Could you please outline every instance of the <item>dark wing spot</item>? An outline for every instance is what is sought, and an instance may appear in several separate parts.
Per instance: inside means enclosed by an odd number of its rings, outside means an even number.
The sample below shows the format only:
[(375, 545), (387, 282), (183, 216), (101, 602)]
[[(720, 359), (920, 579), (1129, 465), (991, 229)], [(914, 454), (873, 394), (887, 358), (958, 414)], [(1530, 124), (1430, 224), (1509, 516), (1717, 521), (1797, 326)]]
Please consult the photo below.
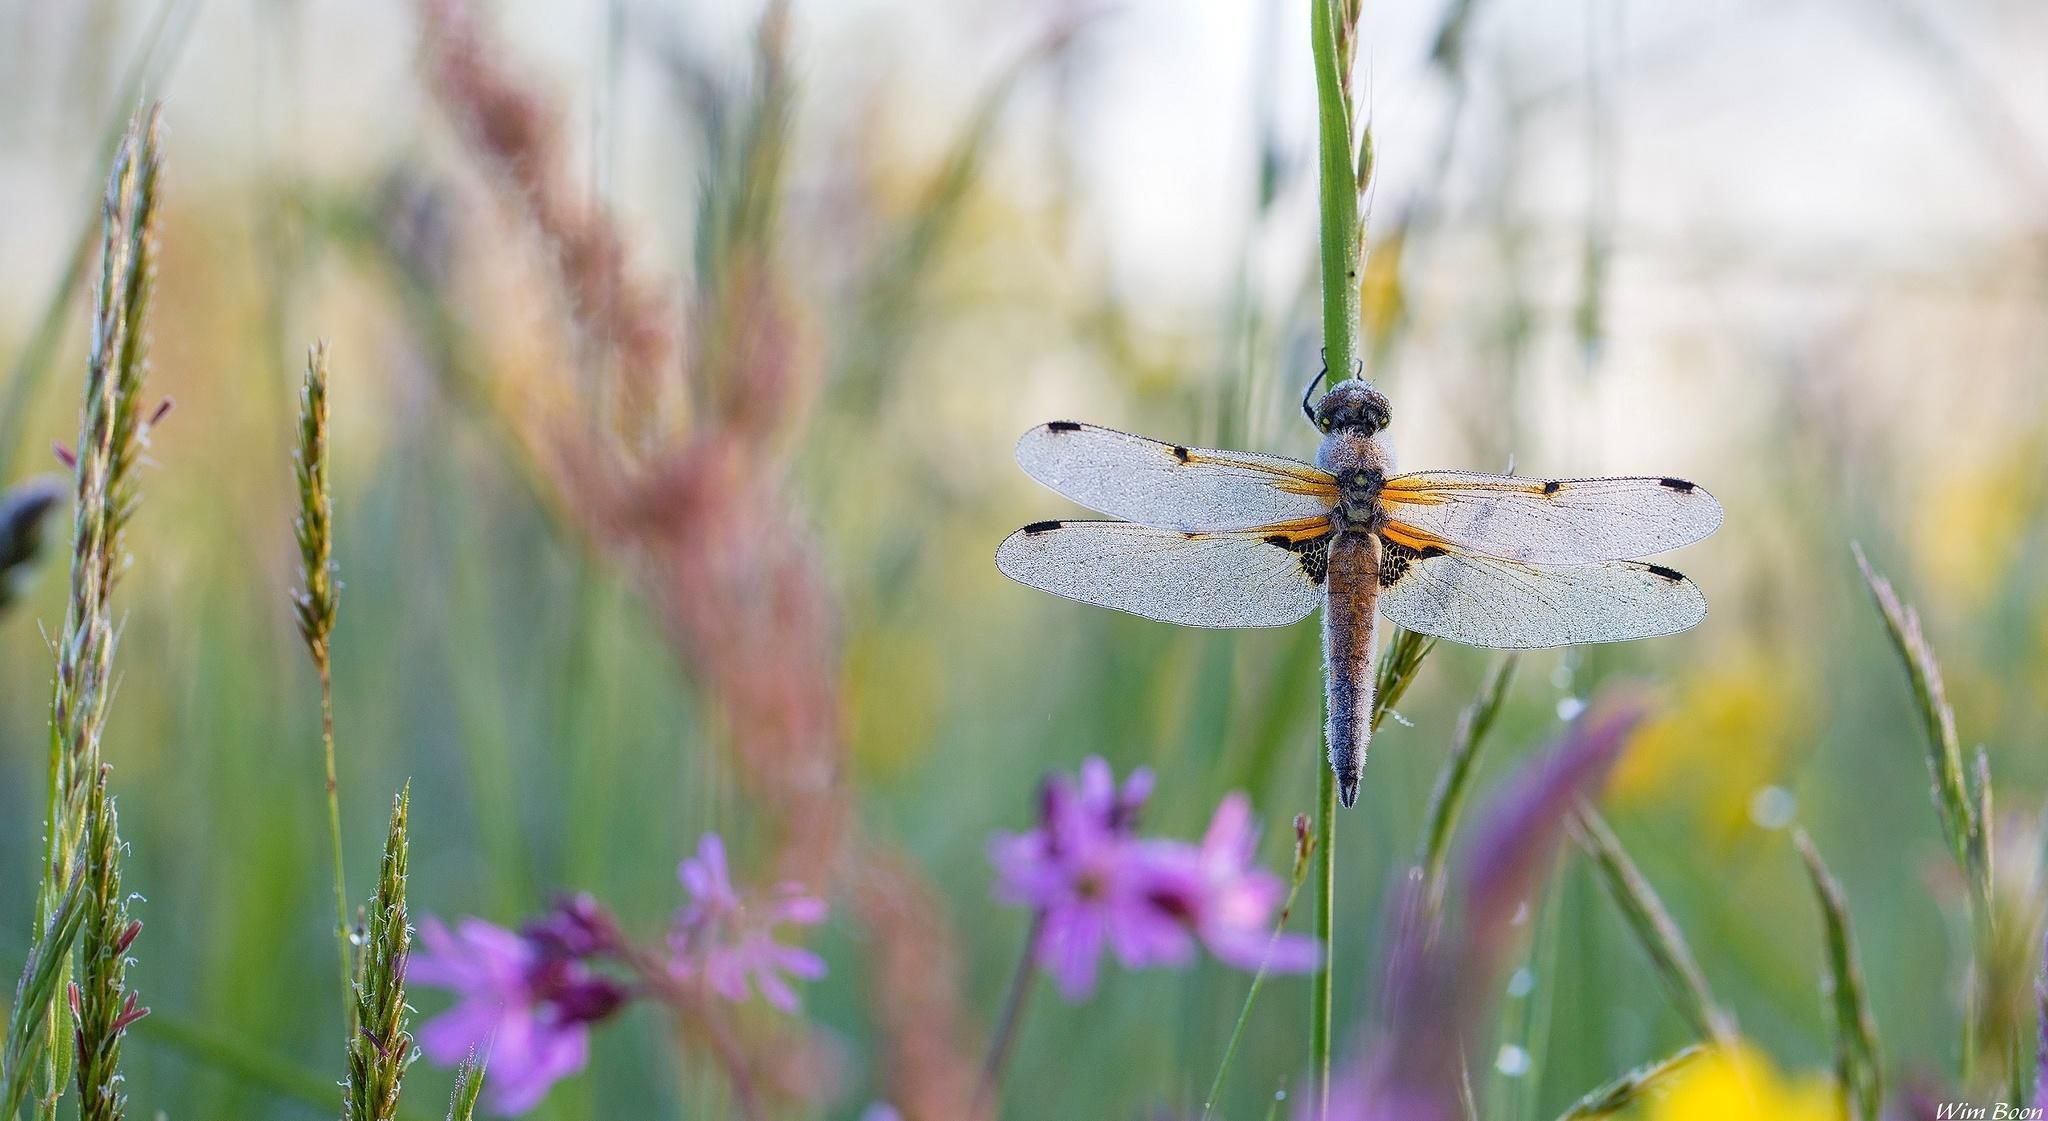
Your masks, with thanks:
[(1285, 535), (1275, 534), (1263, 538), (1264, 543), (1296, 553), (1304, 571), (1315, 585), (1323, 585), (1327, 575), (1329, 535), (1299, 540), (1292, 539)]
[(1390, 586), (1402, 577), (1413, 563), (1444, 555), (1448, 551), (1438, 545), (1429, 545), (1417, 550), (1382, 535), (1381, 540), (1381, 562), (1379, 574), (1379, 581), (1382, 587)]
[(1184, 464), (1190, 462), (1191, 454), (1189, 449), (1184, 446), (1175, 445), (1172, 449), (1172, 453), (1178, 461)]
[(1543, 492), (1546, 496), (1553, 495), (1561, 489), (1561, 483), (1556, 480), (1549, 480), (1544, 483), (1543, 488)]
[(1037, 535), (1062, 528), (1063, 522), (1056, 520), (1035, 522), (1022, 527), (1021, 531), (1027, 535)]
[(1670, 568), (1654, 564), (1646, 565), (1647, 570), (1654, 575), (1673, 582), (1682, 582), (1686, 579), (1683, 574)]
[(1049, 422), (1045, 427), (1052, 432), (1069, 432), (1078, 431), (1082, 426), (1076, 422), (1062, 420)]
[(1411, 561), (1417, 557), (1417, 551), (1383, 536), (1381, 540), (1381, 555), (1378, 579), (1382, 587), (1391, 586), (1404, 575)]
[(1660, 485), (1680, 493), (1691, 493), (1695, 488), (1695, 484), (1685, 480), (1675, 478), (1665, 477), (1659, 479)]

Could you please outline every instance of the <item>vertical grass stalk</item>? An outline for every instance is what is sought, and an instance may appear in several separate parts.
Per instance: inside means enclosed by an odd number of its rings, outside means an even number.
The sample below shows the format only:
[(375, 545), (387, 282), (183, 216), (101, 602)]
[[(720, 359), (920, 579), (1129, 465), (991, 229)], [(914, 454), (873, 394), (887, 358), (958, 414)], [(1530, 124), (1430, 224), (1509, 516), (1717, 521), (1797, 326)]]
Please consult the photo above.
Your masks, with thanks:
[(1433, 909), (1441, 904), (1444, 869), (1450, 841), (1474, 771), (1478, 753), (1504, 702), (1516, 663), (1514, 655), (1503, 656), (1489, 675), (1472, 703), (1463, 711), (1454, 733), (1452, 746), (1432, 791), (1421, 848), (1415, 861), (1423, 880), (1424, 899)]
[(126, 986), (125, 973), (129, 952), (143, 925), (130, 918), (120, 870), (124, 846), (118, 834), (118, 816), (107, 789), (109, 768), (102, 766), (91, 790), (87, 812), (85, 922), (81, 933), (82, 983), (71, 987), (69, 1008), (75, 1021), (76, 1072), (80, 1121), (120, 1121), (125, 1103), (119, 1066), (121, 1035), (148, 1012)]
[(408, 825), (409, 784), (395, 798), (376, 892), (370, 903), (355, 995), (355, 1020), (358, 1026), (348, 1039), (347, 1080), (344, 1086), (344, 1121), (391, 1121), (396, 1117), (402, 1078), (414, 1056), (405, 1003), (404, 982), (412, 934), (405, 899), (409, 852)]
[(458, 1067), (448, 1115), (446, 1121), (473, 1121), (474, 1116), (485, 1073), (485, 1059), (479, 1055), (473, 1054)]
[(1713, 996), (1705, 975), (1675, 919), (1603, 817), (1589, 804), (1582, 804), (1572, 817), (1572, 831), (1581, 849), (1590, 857), (1604, 888), (1649, 958), (1675, 1007), (1702, 1040), (1728, 1045), (1736, 1039), (1733, 1022)]
[[(1262, 960), (1251, 981), (1232, 1032), (1204, 1100), (1200, 1121), (1208, 1121), (1224, 1085), (1226, 1074), (1238, 1048), (1254, 1004), (1268, 972), (1269, 960)], [(1280, 938), (1309, 871), (1313, 845), (1308, 823), (1304, 817), (1298, 815), (1295, 821), (1296, 843), (1289, 890), (1268, 943), (1268, 959), (1272, 948)]]
[[(40, 1062), (44, 1087), (38, 1115), (52, 1118), (71, 1072), (74, 1041), (96, 1047), (110, 1041), (81, 1037), (73, 1030), (72, 1003), (56, 999), (71, 979), (71, 943), (80, 931), (98, 928), (87, 920), (98, 900), (83, 873), (88, 862), (88, 791), (101, 778), (100, 743), (112, 690), (112, 661), (118, 632), (109, 604), (123, 550), (122, 533), (136, 501), (133, 469), (154, 417), (141, 414), (138, 398), (146, 370), (147, 314), (155, 267), (160, 158), (158, 113), (152, 109), (145, 119), (132, 120), (115, 152), (103, 201), (101, 270), (95, 290), (80, 429), (75, 450), (69, 454), (75, 483), (70, 588), (64, 625), (54, 651), (43, 864), (36, 913), (36, 942), (30, 954), (36, 1011), (21, 1007), (31, 992), (20, 993), (10, 1020), (6, 1086), (8, 1114), (24, 1089), (27, 1065)], [(40, 1036), (17, 1044), (19, 1029), (35, 1021)], [(88, 960), (97, 960), (109, 947), (88, 946)], [(118, 1017), (101, 1025), (119, 1033)], [(96, 1069), (113, 1078), (110, 1062)]]
[(1836, 1031), (1836, 1063), (1838, 1080), (1854, 1121), (1877, 1121), (1882, 1112), (1882, 1073), (1874, 1019), (1869, 1008), (1843, 891), (1827, 870), (1811, 841), (1802, 830), (1794, 832), (1794, 841), (1806, 865), (1824, 922), (1826, 950), (1825, 992)]
[(2005, 1002), (2007, 994), (1983, 991), (1997, 947), (1993, 893), (1991, 787), (1988, 761), (1980, 749), (1974, 770), (1966, 769), (1953, 711), (1947, 699), (1941, 671), (1915, 609), (1901, 600), (1889, 580), (1872, 567), (1860, 546), (1851, 543), (1855, 559), (1879, 609), (1888, 635), (1906, 670), (1916, 711), (1928, 742), (1932, 795), (1942, 832), (1965, 884), (1973, 956), (1960, 1042), (1959, 1081), (1967, 1089), (1975, 1083), (1979, 1051), (1996, 1056), (2009, 1065), (2007, 1082), (2019, 1081), (2018, 1063), (2023, 1044), (2017, 1023), (2005, 1029), (2010, 1038), (1993, 1038), (2000, 1030), (1997, 1011)]
[(352, 1035), (357, 1024), (352, 991), (353, 966), (335, 757), (330, 640), (336, 617), (338, 592), (332, 556), (332, 508), (328, 456), (327, 347), (322, 341), (310, 348), (302, 385), (295, 466), (300, 505), (294, 528), (300, 552), (302, 587), (293, 597), (298, 627), (317, 671), (320, 691), (322, 743), (342, 999), (347, 1034)]
[[(1355, 160), (1353, 110), (1349, 88), (1359, 11), (1355, 0), (1310, 0), (1312, 46), (1317, 90), (1320, 204), (1320, 257), (1324, 358), (1332, 385), (1350, 375), (1358, 348), (1361, 306), (1358, 280), (1362, 235), (1358, 214), (1359, 185)], [(1313, 982), (1310, 1042), (1313, 1116), (1327, 1113), (1332, 1048), (1336, 782), (1329, 766), (1319, 766), (1316, 835), (1316, 933), (1322, 943), (1323, 963)]]

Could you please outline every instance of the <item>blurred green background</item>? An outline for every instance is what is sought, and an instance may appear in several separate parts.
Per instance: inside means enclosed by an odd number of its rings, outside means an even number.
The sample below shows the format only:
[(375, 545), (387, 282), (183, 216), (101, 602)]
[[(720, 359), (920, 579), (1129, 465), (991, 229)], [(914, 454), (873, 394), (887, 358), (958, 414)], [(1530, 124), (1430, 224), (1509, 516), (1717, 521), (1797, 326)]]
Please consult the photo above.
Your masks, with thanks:
[[(1722, 497), (1727, 526), (1674, 560), (1708, 592), (1708, 621), (1669, 640), (1525, 656), (1479, 782), (1487, 786), (1608, 677), (1651, 680), (1665, 704), (1609, 787), (1610, 817), (1678, 917), (1747, 1035), (1792, 1071), (1827, 1065), (1818, 922), (1785, 826), (1805, 824), (1847, 888), (1887, 1059), (1896, 1073), (1952, 1071), (1964, 944), (1908, 691), (1848, 550), (1858, 539), (1923, 613), (1969, 747), (1988, 745), (2010, 877), (2037, 875), (2048, 719), (2048, 541), (2041, 518), (2048, 459), (2048, 11), (2000, 0), (1651, 6), (1607, 0), (1368, 3), (1363, 34), (1378, 156), (1365, 293), (1373, 378), (1392, 396), (1402, 466), (1686, 475)], [(315, 682), (291, 623), (292, 409), (305, 344), (332, 341), (340, 608), (335, 674), (351, 897), (365, 896), (390, 792), (413, 780), (415, 912), (516, 922), (561, 888), (592, 891), (650, 934), (679, 902), (674, 866), (706, 828), (751, 837), (712, 704), (666, 641), (630, 578), (553, 515), (504, 428), (576, 354), (532, 233), (466, 151), (420, 75), (417, 13), (402, 3), (0, 3), (0, 340), (6, 482), (56, 470), (49, 445), (73, 439), (85, 300), (74, 290), (50, 362), (33, 362), (37, 325), (93, 212), (109, 134), (141, 84), (164, 97), (170, 162), (151, 384), (178, 404), (156, 437), (118, 604), (127, 619), (108, 745), (146, 931), (131, 978), (156, 1012), (127, 1050), (138, 1115), (314, 1118), (339, 1070)], [(1294, 813), (1311, 810), (1319, 761), (1317, 632), (1189, 632), (1051, 599), (1002, 580), (989, 558), (1010, 528), (1070, 510), (1015, 469), (1009, 447), (1028, 424), (1071, 416), (1176, 440), (1309, 457), (1316, 443), (1295, 402), (1315, 364), (1313, 106), (1304, 5), (1139, 1), (1118, 6), (798, 0), (789, 23), (790, 114), (779, 245), (812, 377), (778, 465), (836, 603), (849, 776), (865, 834), (908, 848), (945, 897), (976, 1016), (993, 1014), (1027, 921), (989, 902), (988, 833), (1027, 825), (1039, 776), (1094, 754), (1160, 774), (1150, 827), (1192, 836), (1226, 790), (1250, 790), (1281, 869)], [(721, 133), (758, 84), (753, 4), (509, 2), (484, 9), (513, 66), (562, 107), (568, 166), (617, 213), (634, 269), (684, 293), (706, 287), (705, 198), (747, 183)], [(1519, 1076), (1481, 1057), (1493, 1118), (1549, 1117), (1593, 1083), (1687, 1041), (1651, 971), (1584, 867), (1570, 860), (1530, 919), (1529, 992), (1503, 1002), (1499, 1041), (1539, 1060)], [(1085, 1006), (1039, 994), (1006, 1095), (1012, 1117), (1134, 1117), (1199, 1107), (1248, 979), (1209, 963), (1186, 973), (1112, 973)], [(1410, 857), (1451, 726), (1494, 656), (1441, 646), (1374, 746), (1359, 806), (1340, 820), (1340, 1017), (1371, 991), (1383, 891)], [(50, 659), (41, 633), (62, 620), (63, 557), (50, 546), (0, 630), (0, 959), (12, 971), (27, 937), (38, 846)], [(715, 1117), (719, 1098), (647, 1011), (600, 1031), (590, 1072), (561, 1086), (535, 1117)], [(844, 1048), (846, 1088), (822, 1115), (852, 1118), (878, 1094), (856, 929), (842, 913), (821, 940), (834, 972), (807, 992), (807, 1013)], [(1280, 978), (1262, 996), (1222, 1111), (1252, 1118), (1302, 1070), (1308, 983)], [(431, 1111), (448, 1075), (420, 1066), (407, 1100)]]

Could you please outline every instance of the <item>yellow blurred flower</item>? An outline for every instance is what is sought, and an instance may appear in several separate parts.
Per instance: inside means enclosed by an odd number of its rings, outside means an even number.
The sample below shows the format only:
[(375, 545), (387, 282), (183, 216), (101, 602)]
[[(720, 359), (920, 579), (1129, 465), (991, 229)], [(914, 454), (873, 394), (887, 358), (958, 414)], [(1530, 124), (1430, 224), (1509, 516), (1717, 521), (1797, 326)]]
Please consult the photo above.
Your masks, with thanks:
[(2016, 562), (2040, 500), (2038, 453), (2027, 447), (2013, 447), (1928, 473), (1923, 503), (1941, 510), (1939, 532), (1918, 534), (1910, 538), (1917, 570), (1925, 575), (1928, 588), (1941, 588), (1949, 606), (1959, 612), (1983, 607)]
[(1653, 1098), (1646, 1114), (1648, 1121), (1837, 1121), (1844, 1116), (1843, 1104), (1830, 1078), (1814, 1075), (1791, 1082), (1780, 1075), (1767, 1056), (1744, 1043), (1731, 1047), (1712, 1050), (1670, 1075), (1665, 1093)]
[(1684, 682), (1672, 706), (1641, 730), (1608, 786), (1609, 796), (1619, 802), (1640, 804), (1668, 796), (1684, 799), (1703, 823), (1726, 838), (1746, 826), (1753, 798), (1781, 775), (1786, 755), (1805, 739), (1810, 716), (1805, 670), (1781, 657), (1759, 652), (1722, 659)]

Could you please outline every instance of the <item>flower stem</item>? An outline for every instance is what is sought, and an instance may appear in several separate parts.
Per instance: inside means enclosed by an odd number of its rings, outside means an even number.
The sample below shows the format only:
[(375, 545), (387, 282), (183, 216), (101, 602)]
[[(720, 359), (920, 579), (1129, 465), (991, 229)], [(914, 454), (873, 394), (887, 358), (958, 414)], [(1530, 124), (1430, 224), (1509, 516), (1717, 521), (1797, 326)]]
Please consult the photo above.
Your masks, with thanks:
[(1316, 1104), (1313, 1116), (1319, 1118), (1327, 1116), (1331, 1060), (1331, 1042), (1333, 1015), (1334, 880), (1335, 876), (1334, 843), (1334, 824), (1337, 804), (1334, 772), (1328, 765), (1319, 765), (1315, 879), (1317, 887), (1316, 934), (1321, 942), (1322, 963), (1313, 979), (1311, 1032), (1310, 1036), (1312, 1092)]
[(998, 1086), (1013, 1049), (1017, 1027), (1023, 1017), (1038, 969), (1038, 947), (1045, 925), (1045, 912), (1041, 910), (1035, 913), (984, 1062), (976, 1098), (977, 1108), (986, 1105)]
[[(1302, 846), (1308, 843), (1304, 839), (1298, 839), (1296, 864), (1290, 888), (1269, 942), (1267, 951), (1252, 979), (1244, 1002), (1203, 1104), (1201, 1121), (1207, 1121), (1221, 1092), (1227, 1071), (1239, 1045), (1253, 1006), (1268, 972), (1272, 948), (1280, 939), (1305, 878)], [(1304, 828), (1301, 819), (1297, 818), (1297, 837)]]

